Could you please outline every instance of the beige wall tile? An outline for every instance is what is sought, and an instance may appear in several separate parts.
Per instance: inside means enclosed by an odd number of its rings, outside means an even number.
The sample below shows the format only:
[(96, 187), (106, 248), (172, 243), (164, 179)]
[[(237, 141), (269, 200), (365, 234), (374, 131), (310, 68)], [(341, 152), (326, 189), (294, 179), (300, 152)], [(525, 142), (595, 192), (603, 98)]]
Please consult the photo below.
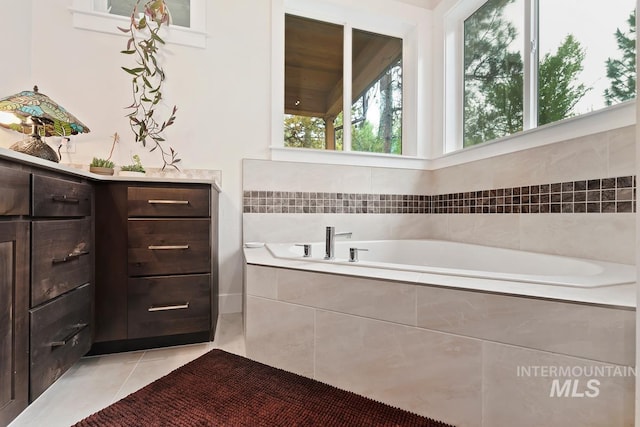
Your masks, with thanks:
[(247, 296), (246, 331), (246, 356), (260, 362), (309, 377), (313, 377), (314, 315), (314, 309), (251, 296)]
[(418, 326), (482, 339), (620, 364), (633, 364), (635, 359), (635, 312), (582, 304), (576, 304), (469, 291), (420, 286), (418, 290)]
[(246, 295), (256, 296), (273, 299), (277, 299), (277, 275), (278, 269), (274, 268), (252, 265), (246, 265), (245, 276), (245, 281), (246, 285), (245, 290)]
[(370, 193), (393, 194), (416, 194), (421, 195), (428, 194), (432, 194), (433, 190), (431, 177), (432, 171), (405, 169), (399, 169), (375, 167), (371, 169), (372, 180)]
[(635, 214), (631, 213), (601, 214), (592, 213), (588, 214), (558, 214), (522, 215), (520, 219), (520, 249), (525, 250), (594, 259), (631, 264), (635, 263)]
[(318, 310), (316, 332), (316, 379), (461, 427), (476, 426), (481, 418), (481, 343), (475, 340), (422, 330), (417, 328)]
[(371, 192), (371, 168), (362, 166), (352, 166), (261, 160), (255, 160), (243, 159), (243, 190), (250, 190), (304, 191), (321, 192), (338, 192), (361, 193)]
[(624, 176), (636, 174), (636, 148), (635, 125), (614, 130), (609, 133), (609, 176)]
[[(483, 426), (554, 427), (567, 426), (596, 427), (633, 426), (634, 406), (634, 377), (562, 377), (540, 376), (534, 377), (518, 376), (518, 367), (576, 367), (585, 368), (584, 372), (589, 373), (587, 367), (605, 365), (592, 361), (491, 343), (484, 343), (484, 369)], [(601, 385), (591, 384), (599, 390), (596, 397), (550, 397), (553, 379), (559, 380), (561, 385), (567, 380), (578, 380), (577, 394), (587, 390), (587, 380), (592, 379), (599, 380)]]
[(519, 227), (521, 216), (516, 214), (489, 214), (485, 215), (475, 214), (457, 214), (448, 216), (447, 240), (507, 248), (519, 248)]
[(385, 320), (410, 325), (415, 325), (416, 319), (416, 286), (394, 282), (336, 275), (281, 269), (278, 274), (278, 300), (345, 313)]

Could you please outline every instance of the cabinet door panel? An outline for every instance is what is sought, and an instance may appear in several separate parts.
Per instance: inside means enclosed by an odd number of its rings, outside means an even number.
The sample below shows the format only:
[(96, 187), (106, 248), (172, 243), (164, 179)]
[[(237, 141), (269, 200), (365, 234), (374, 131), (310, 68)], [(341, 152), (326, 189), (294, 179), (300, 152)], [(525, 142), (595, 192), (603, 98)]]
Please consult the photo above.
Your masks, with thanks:
[(133, 187), (128, 187), (128, 217), (208, 217), (210, 214), (209, 188), (204, 187), (200, 188)]
[(210, 275), (170, 276), (148, 278), (130, 279), (128, 288), (129, 304), (129, 338), (138, 338), (200, 332), (209, 330), (210, 324)]
[(19, 221), (17, 222), (0, 222), (0, 425), (6, 425), (22, 411), (28, 404), (28, 256), (29, 226), (28, 222)]
[(211, 272), (210, 245), (210, 219), (177, 219), (171, 220), (154, 219), (150, 220), (128, 220), (129, 243), (128, 254), (128, 272), (129, 276), (207, 273)]
[(35, 306), (90, 281), (91, 273), (92, 248), (91, 241), (91, 219), (81, 220), (45, 221), (32, 221), (32, 282), (31, 305)]

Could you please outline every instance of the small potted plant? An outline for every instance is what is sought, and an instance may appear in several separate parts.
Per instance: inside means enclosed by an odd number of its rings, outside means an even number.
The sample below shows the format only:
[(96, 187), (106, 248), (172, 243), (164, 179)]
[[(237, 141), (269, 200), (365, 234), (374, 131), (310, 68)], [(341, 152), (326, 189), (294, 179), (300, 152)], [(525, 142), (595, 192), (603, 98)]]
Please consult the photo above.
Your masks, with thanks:
[(132, 156), (133, 162), (132, 164), (122, 166), (119, 175), (122, 176), (126, 176), (131, 177), (144, 175), (146, 171), (145, 170), (141, 163), (140, 157), (137, 154)]
[(89, 168), (90, 172), (102, 175), (114, 175), (114, 162), (108, 159), (103, 159), (94, 157), (91, 163)]
[(112, 145), (109, 155), (106, 159), (98, 158), (94, 157), (92, 161), (89, 166), (90, 172), (102, 175), (114, 175), (114, 169), (115, 165), (111, 158), (116, 144), (119, 140), (119, 136), (117, 132), (112, 136), (113, 140)]

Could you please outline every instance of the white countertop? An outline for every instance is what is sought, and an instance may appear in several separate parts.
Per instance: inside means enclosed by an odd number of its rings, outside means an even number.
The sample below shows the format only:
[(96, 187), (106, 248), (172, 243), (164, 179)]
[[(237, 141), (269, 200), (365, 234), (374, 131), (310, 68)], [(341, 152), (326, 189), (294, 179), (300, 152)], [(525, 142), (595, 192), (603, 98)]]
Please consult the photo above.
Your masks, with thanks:
[(636, 309), (636, 285), (632, 284), (585, 288), (581, 288), (569, 286), (546, 285), (498, 280), (450, 276), (426, 273), (383, 269), (358, 266), (352, 266), (329, 262), (314, 262), (274, 257), (264, 245), (256, 248), (243, 247), (245, 260), (247, 264), (309, 271), (386, 280), (402, 281), (402, 282), (480, 291), (556, 300), (576, 302)]
[(51, 161), (0, 147), (0, 158), (24, 164), (40, 167), (48, 170), (60, 172), (70, 175), (81, 177), (97, 181), (116, 181), (139, 182), (185, 183), (191, 183), (210, 184), (216, 191), (221, 192), (220, 184), (217, 180), (209, 178), (192, 178), (183, 176), (189, 174), (176, 172), (174, 177), (172, 172), (168, 172), (160, 175), (148, 176), (148, 175), (132, 177), (110, 176), (95, 174), (83, 169)]

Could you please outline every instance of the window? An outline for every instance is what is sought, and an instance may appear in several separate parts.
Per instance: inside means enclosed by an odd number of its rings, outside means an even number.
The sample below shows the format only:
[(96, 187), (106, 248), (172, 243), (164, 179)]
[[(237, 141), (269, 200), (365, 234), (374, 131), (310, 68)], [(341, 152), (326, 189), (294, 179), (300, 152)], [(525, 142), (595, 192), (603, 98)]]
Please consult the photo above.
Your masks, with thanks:
[[(165, 29), (163, 38), (167, 43), (171, 43), (203, 48), (206, 46), (206, 0), (165, 0), (171, 15), (171, 25)], [(117, 26), (124, 26), (125, 20), (129, 18), (136, 0), (74, 0), (72, 9), (74, 27), (96, 31), (122, 35)], [(139, 8), (142, 9), (146, 0), (140, 2)]]
[[(285, 88), (284, 146), (344, 151), (353, 151), (402, 154), (402, 39), (288, 14), (285, 17)], [(351, 56), (344, 57), (345, 33), (347, 41)], [(350, 97), (348, 114), (344, 115), (345, 97)], [(351, 124), (346, 132), (345, 120)], [(349, 85), (343, 84), (348, 79)], [(347, 74), (345, 68), (351, 71)]]
[[(189, 28), (190, 26), (190, 0), (165, 0), (170, 12), (171, 20), (171, 24)], [(107, 11), (112, 14), (128, 17), (130, 16), (134, 6), (136, 4), (136, 0), (107, 0)], [(141, 13), (146, 1), (141, 1), (139, 8)]]
[(600, 109), (635, 97), (635, 0), (619, 0), (614, 7), (588, 4), (593, 10), (584, 14), (576, 14), (576, 10), (584, 9), (587, 4), (579, 0), (489, 0), (464, 20), (463, 100), (463, 146), (469, 146)]

